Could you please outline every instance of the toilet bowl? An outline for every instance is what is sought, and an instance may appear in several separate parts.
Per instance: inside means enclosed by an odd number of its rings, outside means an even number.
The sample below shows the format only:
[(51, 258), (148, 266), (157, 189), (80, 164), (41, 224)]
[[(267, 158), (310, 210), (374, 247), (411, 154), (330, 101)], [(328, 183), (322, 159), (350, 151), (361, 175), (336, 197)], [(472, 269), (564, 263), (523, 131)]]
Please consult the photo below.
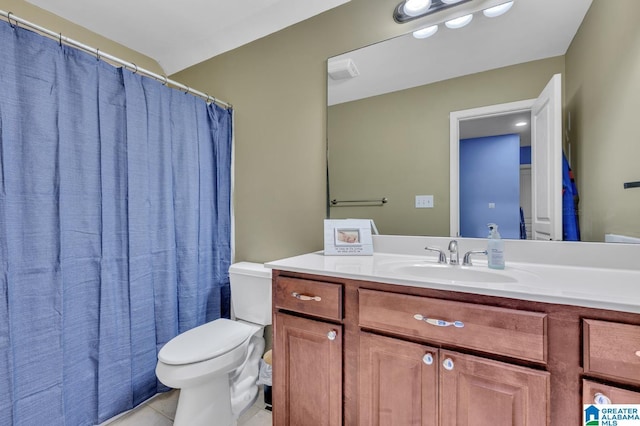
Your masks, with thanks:
[(156, 373), (159, 380), (167, 386), (180, 389), (174, 426), (235, 425), (238, 417), (255, 401), (258, 391), (257, 383), (259, 361), (264, 350), (263, 330), (265, 325), (271, 324), (271, 272), (261, 264), (242, 262), (231, 266), (229, 271), (232, 305), (236, 320), (218, 319), (189, 330), (173, 338), (159, 351)]

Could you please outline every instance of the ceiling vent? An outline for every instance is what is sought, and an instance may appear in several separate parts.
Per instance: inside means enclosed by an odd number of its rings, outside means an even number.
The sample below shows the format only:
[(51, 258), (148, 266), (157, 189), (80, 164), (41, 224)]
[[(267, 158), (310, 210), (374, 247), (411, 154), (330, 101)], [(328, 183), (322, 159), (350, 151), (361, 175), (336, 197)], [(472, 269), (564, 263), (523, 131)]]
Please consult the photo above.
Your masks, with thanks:
[(340, 80), (352, 78), (358, 76), (359, 72), (356, 65), (352, 59), (347, 58), (345, 59), (335, 60), (328, 62), (328, 73), (330, 77), (334, 80)]

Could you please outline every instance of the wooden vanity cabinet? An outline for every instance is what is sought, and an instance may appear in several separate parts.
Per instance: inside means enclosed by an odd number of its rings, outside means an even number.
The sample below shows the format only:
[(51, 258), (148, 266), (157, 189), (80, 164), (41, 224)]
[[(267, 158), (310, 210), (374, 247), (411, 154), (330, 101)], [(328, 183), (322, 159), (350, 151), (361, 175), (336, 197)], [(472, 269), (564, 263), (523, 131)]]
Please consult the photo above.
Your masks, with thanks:
[(274, 424), (281, 425), (337, 425), (342, 423), (342, 326), (286, 314), (278, 312), (276, 316), (274, 331), (275, 338), (274, 342), (273, 387), (273, 402)]
[(590, 319), (583, 319), (583, 361), (585, 377), (582, 393), (583, 404), (640, 404), (640, 391), (634, 391), (610, 384), (603, 384), (593, 380), (604, 380), (610, 383), (616, 382), (621, 386), (640, 386), (640, 325), (634, 325), (616, 322)]
[(548, 372), (519, 366), (490, 359), (442, 350), (440, 354), (439, 411), (441, 426), (493, 426), (497, 425), (514, 426), (545, 426), (549, 424), (550, 412), (550, 381)]
[[(595, 393), (604, 393), (615, 403), (640, 403), (639, 356), (630, 357), (626, 348), (636, 347), (640, 320), (639, 314), (450, 291), (274, 270), (273, 275), (274, 342), (273, 425), (331, 425), (512, 426), (565, 426), (582, 424), (582, 403), (592, 403)], [(604, 337), (622, 351), (600, 347)], [(456, 320), (465, 325), (456, 327)]]
[(359, 425), (364, 426), (409, 425), (434, 426), (493, 426), (497, 425), (532, 426), (544, 426), (548, 424), (549, 410), (549, 373), (492, 360), (368, 333), (362, 332), (360, 336), (359, 393)]
[(608, 321), (603, 321), (588, 319), (583, 319), (583, 339), (584, 369), (586, 374), (600, 377), (610, 380), (636, 385), (640, 385), (640, 326)]
[(361, 332), (360, 336), (359, 385), (359, 424), (371, 426), (407, 425), (438, 426), (438, 349), (397, 339)]
[(342, 372), (343, 336), (343, 328), (340, 323), (342, 316), (342, 285), (301, 279), (283, 278), (274, 283), (274, 316), (273, 321), (274, 339), (273, 362), (273, 424), (278, 425), (312, 425), (325, 426), (342, 424), (342, 414), (343, 400), (342, 394), (343, 376)]

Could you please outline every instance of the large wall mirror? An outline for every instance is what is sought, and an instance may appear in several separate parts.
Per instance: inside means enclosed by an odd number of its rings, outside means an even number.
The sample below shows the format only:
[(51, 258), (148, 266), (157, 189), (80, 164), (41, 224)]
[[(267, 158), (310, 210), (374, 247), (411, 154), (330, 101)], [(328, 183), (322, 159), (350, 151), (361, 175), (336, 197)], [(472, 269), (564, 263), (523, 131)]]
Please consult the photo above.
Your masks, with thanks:
[[(515, 0), (513, 7), (501, 17), (487, 18), (480, 11), (466, 27), (454, 30), (440, 26), (434, 36), (419, 40), (409, 34), (329, 58), (328, 97), (328, 209), (330, 218), (372, 218), (382, 234), (452, 236), (450, 209), (458, 203), (451, 199), (450, 128), (452, 115), (465, 111), (530, 101), (538, 97), (554, 75), (561, 75), (561, 137), (562, 151), (572, 169), (579, 196), (578, 213), (581, 241), (640, 240), (640, 190), (634, 183), (640, 181), (640, 134), (636, 124), (640, 115), (640, 30), (636, 18), (640, 13), (640, 3), (636, 0)], [(512, 127), (518, 122), (530, 120), (530, 112), (524, 110), (524, 115), (495, 114), (491, 117), (460, 122), (460, 139), (472, 140), (501, 135), (518, 135), (521, 151), (526, 153), (531, 131), (530, 126)], [(490, 155), (482, 160), (493, 169), (501, 169), (500, 156)], [(503, 201), (496, 195), (485, 207), (500, 206)], [(473, 179), (464, 189), (476, 191)], [(528, 167), (521, 157), (520, 172)], [(473, 0), (463, 5), (473, 8)]]

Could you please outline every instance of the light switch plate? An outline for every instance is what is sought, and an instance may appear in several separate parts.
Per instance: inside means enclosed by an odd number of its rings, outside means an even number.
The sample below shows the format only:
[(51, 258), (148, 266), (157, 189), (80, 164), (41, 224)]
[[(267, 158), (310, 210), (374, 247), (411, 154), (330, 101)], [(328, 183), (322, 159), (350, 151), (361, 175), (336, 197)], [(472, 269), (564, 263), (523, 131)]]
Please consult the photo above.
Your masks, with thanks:
[(415, 198), (415, 208), (433, 208), (434, 206), (434, 199), (433, 195), (416, 195)]

